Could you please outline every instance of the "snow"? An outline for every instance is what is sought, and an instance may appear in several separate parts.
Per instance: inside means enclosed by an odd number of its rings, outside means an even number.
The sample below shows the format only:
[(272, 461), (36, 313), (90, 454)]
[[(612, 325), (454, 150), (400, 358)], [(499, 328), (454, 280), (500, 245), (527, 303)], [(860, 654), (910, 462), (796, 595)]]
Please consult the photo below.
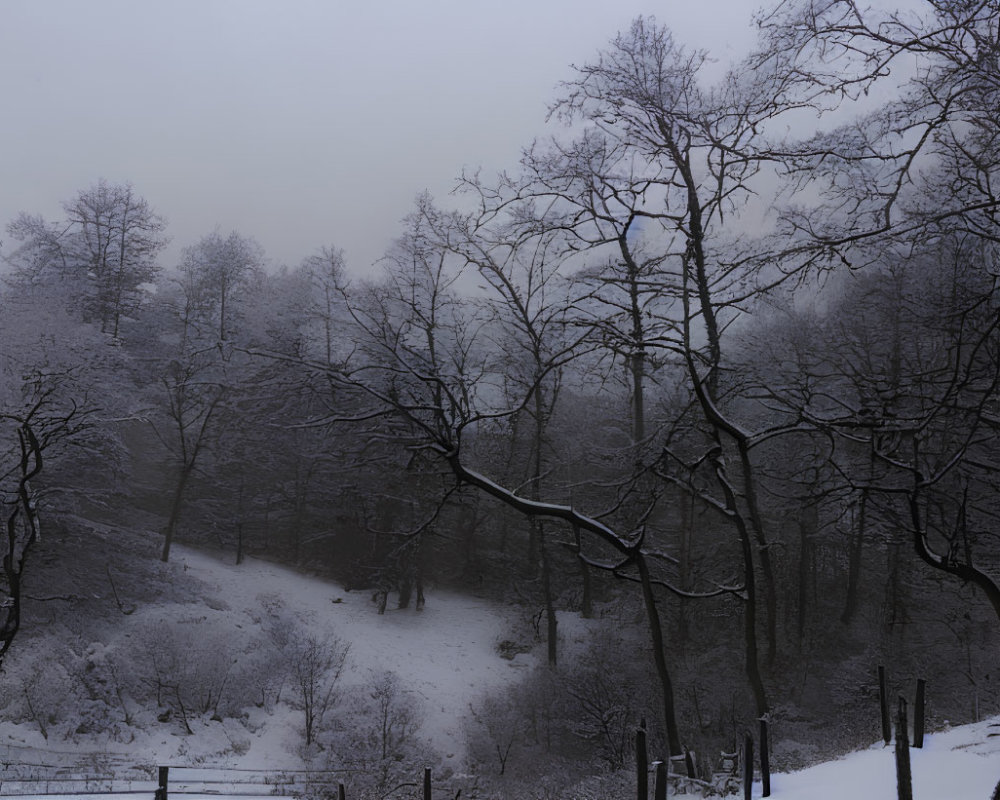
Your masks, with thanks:
[(460, 721), (468, 715), (470, 705), (484, 693), (517, 682), (527, 664), (525, 656), (510, 662), (500, 657), (496, 647), (509, 622), (496, 605), (467, 596), (430, 589), (424, 609), (395, 610), (391, 602), (385, 614), (379, 616), (368, 592), (344, 592), (332, 583), (267, 563), (250, 560), (238, 567), (220, 564), (215, 558), (182, 548), (177, 554), (189, 572), (207, 583), (217, 585), (219, 593), (233, 609), (257, 606), (262, 595), (283, 598), (286, 608), (316, 634), (334, 635), (350, 644), (349, 667), (344, 682), (359, 687), (367, 682), (372, 674), (390, 670), (398, 675), (407, 691), (417, 698), (422, 720), (422, 736), (456, 768), (465, 756)]
[[(510, 613), (482, 599), (429, 588), (424, 609), (395, 610), (391, 598), (386, 613), (380, 616), (368, 592), (345, 592), (338, 584), (253, 558), (237, 566), (201, 552), (175, 545), (171, 559), (187, 576), (206, 585), (207, 606), (179, 606), (174, 600), (142, 605), (127, 622), (136, 629), (155, 627), (165, 619), (177, 618), (178, 609), (197, 610), (194, 620), (204, 619), (259, 634), (263, 604), (280, 605), (283, 617), (290, 617), (303, 631), (320, 637), (335, 636), (351, 645), (343, 680), (347, 693), (362, 691), (374, 675), (389, 671), (396, 673), (404, 690), (417, 701), (421, 737), (441, 758), (441, 766), (463, 771), (465, 754), (462, 720), (468, 717), (470, 706), (486, 693), (516, 683), (535, 659), (528, 653), (509, 661), (501, 657), (496, 646), (510, 627)], [(200, 718), (192, 719), (195, 736), (176, 736), (155, 727), (136, 734), (132, 742), (108, 741), (99, 753), (104, 757), (120, 755), (122, 763), (169, 764), (210, 763), (243, 769), (301, 769), (301, 712), (281, 704), (269, 710), (250, 709), (253, 734), (236, 721), (215, 722)], [(7, 763), (59, 764), (86, 756), (88, 744), (46, 741), (31, 724), (1, 723), (0, 728), (0, 757)]]
[[(910, 748), (910, 754), (914, 800), (988, 800), (1000, 779), (1000, 717), (926, 736), (923, 749)], [(881, 742), (868, 749), (791, 774), (777, 774), (772, 777), (772, 799), (777, 800), (890, 800), (896, 797), (896, 782), (894, 745), (884, 746)], [(754, 797), (761, 797), (761, 785), (754, 786)]]
[[(283, 613), (318, 636), (334, 635), (351, 644), (348, 670), (344, 679), (351, 691), (361, 691), (373, 673), (396, 672), (405, 690), (420, 702), (421, 735), (441, 757), (440, 768), (465, 771), (462, 721), (482, 695), (515, 685), (536, 662), (531, 653), (510, 660), (500, 657), (496, 644), (509, 635), (512, 612), (477, 598), (430, 589), (423, 611), (390, 609), (380, 617), (368, 593), (346, 592), (336, 584), (253, 559), (237, 567), (196, 551), (177, 546), (173, 554), (177, 567), (207, 587), (208, 606), (184, 606), (222, 617), (242, 630), (259, 633), (262, 603), (279, 602)], [(83, 775), (87, 764), (112, 768), (116, 775), (137, 767), (196, 765), (246, 770), (294, 770), (311, 766), (301, 760), (301, 713), (281, 704), (270, 710), (252, 709), (249, 726), (233, 720), (192, 719), (193, 737), (171, 734), (168, 726), (150, 725), (128, 741), (46, 741), (32, 724), (0, 723), (0, 758), (6, 766), (0, 779), (9, 784), (17, 776), (10, 770), (20, 764), (75, 765)], [(915, 800), (987, 800), (1000, 778), (1000, 717), (926, 736), (923, 750), (910, 749)], [(896, 797), (894, 750), (879, 743), (868, 749), (794, 773), (772, 775), (772, 797), (776, 800), (884, 800)], [(176, 597), (141, 607), (128, 621), (139, 628), (177, 611)], [(569, 646), (584, 641), (585, 622), (575, 615), (560, 615), (560, 628)], [(763, 795), (759, 782), (754, 788), (754, 798)]]

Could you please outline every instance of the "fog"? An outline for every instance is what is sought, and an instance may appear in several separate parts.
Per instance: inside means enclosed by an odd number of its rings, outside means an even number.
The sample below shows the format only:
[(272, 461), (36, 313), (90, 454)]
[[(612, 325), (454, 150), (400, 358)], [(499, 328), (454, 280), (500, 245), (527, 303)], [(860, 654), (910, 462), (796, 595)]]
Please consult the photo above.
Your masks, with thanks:
[(172, 241), (162, 265), (175, 266), (181, 250), (218, 226), (224, 232), (235, 229), (262, 242), (272, 265), (295, 264), (324, 244), (344, 247), (351, 270), (363, 273), (383, 253), (419, 191), (445, 196), (464, 167), (509, 168), (533, 138), (544, 133), (546, 111), (558, 82), (571, 76), (571, 64), (587, 61), (636, 15), (655, 15), (692, 46), (711, 48), (718, 69), (752, 44), (751, 5), (740, 0), (720, 0), (703, 6), (648, 0), (611, 4), (597, 0), (491, 5), (442, 0), (421, 5), (397, 0), (375, 4), (297, 0), (280, 4), (261, 0), (222, 0), (138, 3), (128, 1), (8, 0), (0, 33), (0, 95), (3, 105), (0, 219), (5, 226), (20, 211), (60, 218), (60, 203), (98, 181), (129, 182), (168, 220)]

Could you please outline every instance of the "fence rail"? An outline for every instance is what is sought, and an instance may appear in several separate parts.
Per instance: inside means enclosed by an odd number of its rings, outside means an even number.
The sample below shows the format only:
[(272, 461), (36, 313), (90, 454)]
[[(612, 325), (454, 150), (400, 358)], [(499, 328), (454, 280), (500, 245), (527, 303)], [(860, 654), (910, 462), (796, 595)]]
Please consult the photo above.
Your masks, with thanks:
[(66, 766), (7, 764), (0, 771), (0, 798), (48, 798), (62, 796), (82, 798), (108, 798), (160, 800), (170, 796), (181, 796), (188, 800), (200, 798), (270, 798), (274, 800), (320, 794), (334, 796), (345, 775), (332, 771), (286, 770), (252, 770), (212, 767), (132, 767), (119, 771), (110, 765), (105, 770), (91, 765)]
[[(0, 797), (12, 800), (53, 800), (58, 797), (76, 800), (168, 800), (173, 797), (188, 800), (261, 800), (301, 800), (305, 797), (346, 798), (344, 782), (353, 770), (259, 770), (213, 767), (147, 767), (116, 764), (40, 765), (9, 763), (0, 766)], [(422, 794), (423, 800), (432, 800), (431, 769), (424, 769)], [(420, 790), (420, 782), (407, 785)]]

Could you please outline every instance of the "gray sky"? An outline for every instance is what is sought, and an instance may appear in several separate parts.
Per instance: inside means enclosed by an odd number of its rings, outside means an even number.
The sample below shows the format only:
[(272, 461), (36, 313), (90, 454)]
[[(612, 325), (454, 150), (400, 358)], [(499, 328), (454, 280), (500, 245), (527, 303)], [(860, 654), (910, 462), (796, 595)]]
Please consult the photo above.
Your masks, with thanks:
[(585, 63), (637, 14), (654, 15), (687, 43), (708, 48), (725, 61), (752, 44), (751, 13), (760, 3), (743, 0), (511, 0), (503, 3), (451, 0), (0, 0), (0, 228), (22, 210), (60, 219), (60, 203), (99, 180), (130, 182), (168, 221), (172, 242), (163, 264), (173, 267), (181, 249), (217, 227), (256, 237), (273, 263), (293, 265), (326, 243), (344, 248), (351, 271), (364, 272), (384, 251), (418, 192), (427, 189), (442, 201), (463, 167), (513, 168), (522, 147), (545, 132), (545, 114), (558, 82), (571, 76), (570, 63)]

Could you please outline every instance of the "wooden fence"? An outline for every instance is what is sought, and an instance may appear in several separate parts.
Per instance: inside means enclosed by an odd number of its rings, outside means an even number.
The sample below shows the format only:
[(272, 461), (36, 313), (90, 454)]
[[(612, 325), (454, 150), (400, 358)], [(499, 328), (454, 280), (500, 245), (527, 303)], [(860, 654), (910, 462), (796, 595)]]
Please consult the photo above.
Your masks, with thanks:
[(107, 770), (96, 768), (87, 769), (77, 765), (66, 767), (46, 765), (9, 764), (0, 773), (0, 797), (27, 799), (66, 796), (99, 800), (120, 799), (165, 800), (169, 797), (197, 800), (201, 798), (268, 798), (335, 797), (344, 778), (343, 774), (331, 771), (295, 770), (253, 770), (207, 767), (130, 767)]
[[(257, 770), (211, 767), (148, 767), (134, 766), (102, 769), (98, 766), (90, 767), (8, 763), (0, 771), (0, 797), (22, 800), (42, 800), (46, 798), (71, 797), (82, 800), (217, 800), (222, 797), (231, 800), (253, 800), (260, 797), (275, 800), (298, 800), (302, 798), (323, 798), (347, 800), (346, 771), (320, 770)], [(432, 776), (429, 768), (424, 770), (422, 779), (396, 787), (409, 790), (407, 797), (419, 793), (423, 800), (433, 800)]]

